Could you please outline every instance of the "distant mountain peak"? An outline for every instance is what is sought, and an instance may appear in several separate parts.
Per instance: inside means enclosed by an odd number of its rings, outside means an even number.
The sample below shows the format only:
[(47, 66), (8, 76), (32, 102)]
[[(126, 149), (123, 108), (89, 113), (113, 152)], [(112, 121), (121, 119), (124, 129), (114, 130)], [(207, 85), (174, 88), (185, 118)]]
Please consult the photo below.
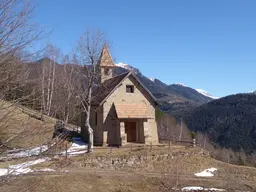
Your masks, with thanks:
[(209, 97), (213, 99), (217, 99), (219, 98), (211, 95), (206, 91), (202, 89), (195, 89), (196, 91), (205, 96)]
[(139, 78), (144, 85), (150, 90), (155, 97), (164, 102), (168, 102), (171, 101), (171, 103), (184, 103), (185, 106), (188, 103), (192, 105), (196, 105), (208, 102), (212, 100), (214, 98), (208, 94), (203, 94), (192, 88), (182, 83), (176, 83), (169, 85), (168, 85), (164, 83), (160, 80), (156, 78), (149, 78), (145, 76), (136, 68), (128, 64), (124, 63), (118, 63), (117, 62), (116, 67), (114, 70), (115, 74), (120, 74), (127, 70), (130, 71), (134, 72)]
[(118, 67), (120, 67), (133, 72), (136, 74), (141, 74), (140, 70), (139, 72), (139, 69), (136, 68), (131, 66), (131, 65), (123, 63), (114, 64)]
[(156, 79), (154, 78), (148, 78), (153, 82), (155, 82)]
[(248, 93), (256, 94), (256, 91), (249, 91)]
[(181, 86), (186, 87), (187, 87), (185, 84), (181, 83), (175, 83), (171, 85)]

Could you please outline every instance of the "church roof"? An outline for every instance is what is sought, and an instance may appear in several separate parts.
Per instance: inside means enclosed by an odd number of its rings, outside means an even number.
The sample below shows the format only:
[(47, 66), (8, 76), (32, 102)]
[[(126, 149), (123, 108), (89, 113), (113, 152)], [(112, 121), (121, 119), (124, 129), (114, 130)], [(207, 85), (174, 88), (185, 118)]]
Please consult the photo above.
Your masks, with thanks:
[(93, 92), (92, 104), (95, 105), (102, 105), (109, 96), (119, 87), (124, 80), (130, 76), (133, 76), (135, 79), (143, 88), (149, 95), (153, 100), (156, 104), (156, 100), (155, 98), (152, 94), (141, 82), (136, 75), (131, 72), (127, 72), (120, 75), (114, 77), (105, 81), (95, 90)]
[(114, 77), (103, 82), (97, 89), (93, 91), (93, 95), (92, 104), (99, 105), (120, 83), (129, 73), (130, 72), (127, 72), (120, 75)]
[(150, 118), (149, 111), (148, 107), (144, 104), (115, 104), (114, 103), (117, 115), (117, 116), (119, 119), (126, 118)]
[(104, 44), (101, 54), (99, 61), (99, 65), (102, 67), (115, 67), (115, 65), (111, 56), (107, 48), (106, 44)]

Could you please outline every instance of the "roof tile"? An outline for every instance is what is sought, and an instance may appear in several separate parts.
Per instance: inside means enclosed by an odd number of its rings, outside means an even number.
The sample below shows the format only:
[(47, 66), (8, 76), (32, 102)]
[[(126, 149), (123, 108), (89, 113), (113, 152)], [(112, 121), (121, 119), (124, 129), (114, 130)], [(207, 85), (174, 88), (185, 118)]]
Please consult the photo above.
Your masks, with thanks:
[(116, 109), (117, 115), (119, 119), (122, 118), (150, 118), (149, 113), (148, 107), (144, 104), (114, 104)]

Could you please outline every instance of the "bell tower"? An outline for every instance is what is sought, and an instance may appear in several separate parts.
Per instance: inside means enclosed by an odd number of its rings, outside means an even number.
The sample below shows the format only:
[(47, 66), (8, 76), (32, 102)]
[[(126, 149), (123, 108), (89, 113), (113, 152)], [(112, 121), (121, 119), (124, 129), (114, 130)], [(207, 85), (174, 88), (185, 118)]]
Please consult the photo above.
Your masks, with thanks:
[(100, 79), (101, 83), (102, 83), (107, 80), (113, 77), (113, 69), (115, 66), (113, 62), (112, 58), (107, 48), (106, 44), (104, 44), (99, 61), (99, 65)]

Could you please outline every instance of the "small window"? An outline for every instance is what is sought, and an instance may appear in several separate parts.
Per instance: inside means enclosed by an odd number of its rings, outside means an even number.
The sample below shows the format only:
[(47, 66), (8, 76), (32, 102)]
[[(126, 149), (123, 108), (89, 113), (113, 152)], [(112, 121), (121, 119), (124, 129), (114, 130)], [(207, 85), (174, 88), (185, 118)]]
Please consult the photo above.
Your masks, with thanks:
[(110, 70), (111, 69), (108, 68), (104, 69), (104, 71), (105, 75), (109, 75), (110, 74)]
[(134, 86), (132, 85), (126, 85), (126, 93), (134, 93)]

